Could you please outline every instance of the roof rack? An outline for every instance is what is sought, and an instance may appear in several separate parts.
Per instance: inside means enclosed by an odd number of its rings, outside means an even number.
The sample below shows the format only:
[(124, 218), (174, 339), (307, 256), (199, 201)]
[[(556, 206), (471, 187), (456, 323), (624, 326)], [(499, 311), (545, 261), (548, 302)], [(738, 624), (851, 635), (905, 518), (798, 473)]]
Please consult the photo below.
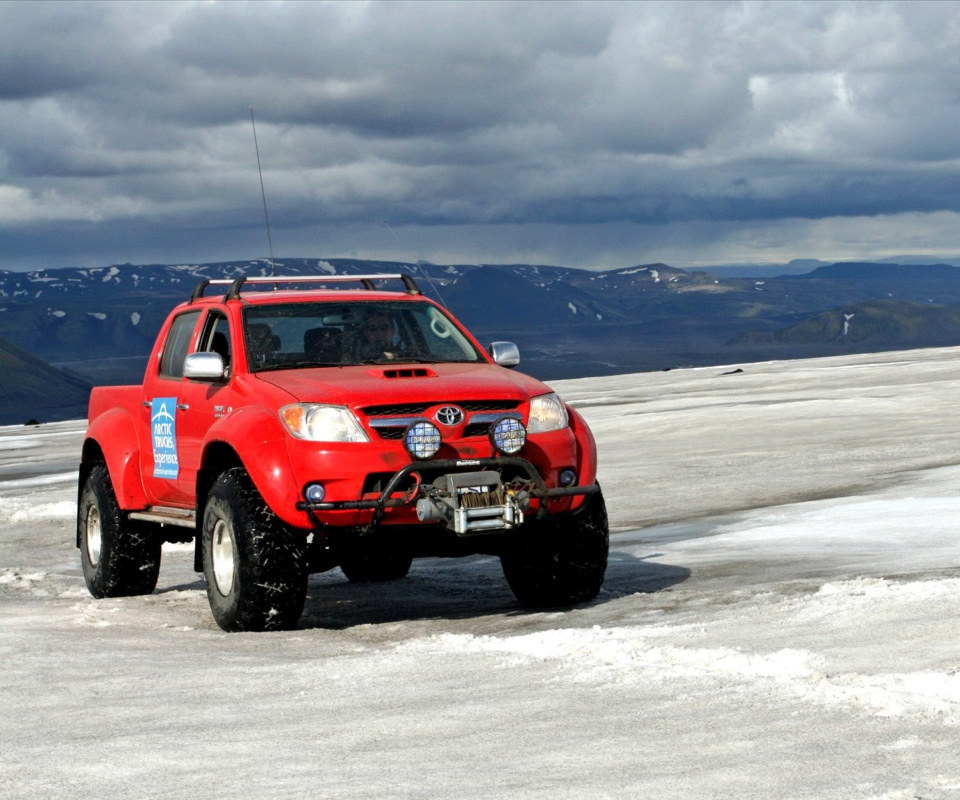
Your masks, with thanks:
[(239, 298), (241, 289), (244, 284), (310, 283), (353, 282), (360, 282), (366, 290), (377, 290), (374, 281), (399, 280), (403, 282), (406, 294), (419, 296), (421, 292), (412, 276), (400, 273), (391, 274), (303, 276), (241, 277), (234, 279), (207, 279), (200, 281), (194, 289), (190, 299), (190, 304), (202, 297), (207, 286), (230, 286), (223, 301)]

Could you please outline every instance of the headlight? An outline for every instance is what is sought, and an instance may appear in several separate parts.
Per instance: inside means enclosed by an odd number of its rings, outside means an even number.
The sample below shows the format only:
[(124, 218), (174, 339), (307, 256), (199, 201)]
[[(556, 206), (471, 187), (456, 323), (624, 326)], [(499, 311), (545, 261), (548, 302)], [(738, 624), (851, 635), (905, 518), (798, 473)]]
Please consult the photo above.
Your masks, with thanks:
[(294, 437), (310, 441), (327, 442), (369, 442), (368, 437), (351, 411), (345, 407), (319, 404), (304, 403), (285, 406), (280, 409), (280, 417), (287, 429)]
[(568, 426), (568, 416), (565, 406), (560, 398), (554, 393), (534, 397), (531, 401), (529, 421), (527, 427), (528, 433), (533, 434), (563, 429)]

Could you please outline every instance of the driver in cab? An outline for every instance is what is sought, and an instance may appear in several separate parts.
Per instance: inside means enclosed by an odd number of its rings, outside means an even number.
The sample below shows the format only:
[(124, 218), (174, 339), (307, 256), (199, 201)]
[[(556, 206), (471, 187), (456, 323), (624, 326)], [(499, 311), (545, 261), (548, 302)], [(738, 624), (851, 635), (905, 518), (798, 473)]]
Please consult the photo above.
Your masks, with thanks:
[(394, 360), (397, 356), (399, 345), (396, 341), (397, 337), (395, 325), (392, 319), (385, 314), (375, 312), (367, 316), (361, 329), (360, 358), (366, 360), (377, 360), (381, 359)]

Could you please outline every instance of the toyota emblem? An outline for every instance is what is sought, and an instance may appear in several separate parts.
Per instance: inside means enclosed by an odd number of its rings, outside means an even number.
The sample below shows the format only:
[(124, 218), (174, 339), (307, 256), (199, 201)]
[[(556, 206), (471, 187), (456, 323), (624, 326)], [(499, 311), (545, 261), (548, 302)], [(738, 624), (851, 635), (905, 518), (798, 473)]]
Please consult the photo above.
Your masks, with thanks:
[(437, 421), (446, 426), (454, 426), (460, 424), (464, 418), (464, 412), (459, 408), (452, 406), (446, 406), (439, 409), (435, 414)]

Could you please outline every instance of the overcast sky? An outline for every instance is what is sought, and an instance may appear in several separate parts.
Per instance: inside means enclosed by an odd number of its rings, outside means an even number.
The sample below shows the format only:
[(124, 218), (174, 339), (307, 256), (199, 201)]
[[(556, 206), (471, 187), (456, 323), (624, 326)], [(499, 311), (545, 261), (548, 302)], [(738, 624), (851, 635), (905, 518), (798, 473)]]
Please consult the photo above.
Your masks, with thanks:
[(675, 266), (815, 258), (828, 260), (877, 258), (903, 254), (960, 255), (960, 2), (473, 3), (469, 2), (0, 3), (0, 269), (231, 260), (268, 255), (250, 109), (254, 108), (275, 256), (387, 258), (439, 262), (522, 262), (600, 268), (664, 261)]

